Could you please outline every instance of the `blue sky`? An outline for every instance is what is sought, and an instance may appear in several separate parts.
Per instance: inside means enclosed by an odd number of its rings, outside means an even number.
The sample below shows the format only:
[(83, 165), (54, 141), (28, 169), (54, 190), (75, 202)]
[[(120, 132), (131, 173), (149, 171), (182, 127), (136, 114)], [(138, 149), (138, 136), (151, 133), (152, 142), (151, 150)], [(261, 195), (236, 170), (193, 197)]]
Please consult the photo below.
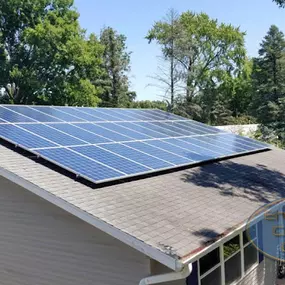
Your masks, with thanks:
[(130, 0), (75, 0), (75, 4), (80, 14), (80, 22), (82, 27), (87, 29), (88, 33), (95, 32), (97, 35), (104, 26), (111, 26), (128, 37), (127, 41), (128, 49), (133, 52), (131, 58), (131, 62), (132, 70), (130, 74), (132, 85), (132, 89), (136, 91), (139, 100), (156, 100), (161, 99), (159, 90), (155, 87), (147, 85), (153, 82), (149, 77), (157, 71), (157, 58), (160, 54), (159, 47), (154, 44), (149, 44), (144, 38), (148, 31), (152, 26), (154, 22), (163, 18), (169, 9), (173, 8), (180, 12), (189, 10), (197, 12), (206, 12), (211, 18), (216, 18), (221, 22), (230, 23), (236, 26), (240, 26), (241, 30), (246, 32), (246, 47), (250, 56), (256, 56), (260, 42), (272, 24), (276, 25), (285, 33), (285, 9), (279, 9), (276, 4), (269, 0), (165, 0), (146, 0), (142, 1)]

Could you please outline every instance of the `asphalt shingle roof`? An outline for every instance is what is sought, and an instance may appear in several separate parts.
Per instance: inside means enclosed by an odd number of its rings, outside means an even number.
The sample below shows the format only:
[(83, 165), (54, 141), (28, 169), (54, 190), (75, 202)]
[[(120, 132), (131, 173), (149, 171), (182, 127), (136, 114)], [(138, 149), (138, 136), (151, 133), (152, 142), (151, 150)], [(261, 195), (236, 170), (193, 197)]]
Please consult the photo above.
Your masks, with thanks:
[(204, 246), (207, 241), (223, 233), (229, 229), (245, 221), (253, 212), (266, 203), (285, 196), (285, 151), (277, 149), (222, 161), (175, 172), (96, 189), (87, 186), (48, 167), (34, 161), (0, 144), (0, 167), (28, 181), (63, 200), (147, 244), (157, 249), (182, 259)]

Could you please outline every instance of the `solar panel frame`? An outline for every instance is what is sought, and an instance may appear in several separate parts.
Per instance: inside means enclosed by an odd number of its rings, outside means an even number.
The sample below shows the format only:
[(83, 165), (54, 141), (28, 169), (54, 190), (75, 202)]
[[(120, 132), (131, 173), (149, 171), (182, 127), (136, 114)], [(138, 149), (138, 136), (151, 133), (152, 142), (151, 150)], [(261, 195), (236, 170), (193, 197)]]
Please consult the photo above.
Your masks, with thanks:
[[(23, 106), (19, 108), (8, 105), (0, 105), (0, 128), (7, 125), (22, 129), (23, 125), (30, 125), (27, 136), (33, 135), (31, 129), (33, 124), (42, 125), (60, 133), (65, 133), (62, 129), (58, 130), (55, 126), (67, 125), (75, 129), (79, 132), (84, 132), (94, 136), (102, 138), (102, 142), (93, 143), (87, 140), (81, 139), (74, 134), (65, 134), (78, 140), (80, 144), (64, 145), (53, 141), (38, 134), (34, 135), (39, 141), (43, 140), (50, 142), (43, 146), (39, 145), (32, 146), (19, 144), (16, 138), (6, 137), (0, 133), (1, 138), (53, 163), (75, 174), (97, 184), (156, 172), (175, 169), (213, 160), (251, 153), (269, 148), (269, 145), (255, 141), (251, 139), (229, 134), (218, 129), (184, 118), (158, 110), (116, 109), (104, 109), (80, 107)], [(122, 174), (102, 179), (94, 179), (89, 175), (85, 175), (83, 170), (81, 174), (76, 169), (63, 164), (46, 153), (63, 153), (67, 151), (73, 151), (73, 156), (82, 157), (87, 156), (73, 150), (79, 147), (98, 147), (119, 157), (123, 155), (108, 149), (108, 145), (119, 146), (129, 149), (136, 158), (138, 154), (148, 160), (147, 165), (143, 163), (143, 158), (134, 162), (149, 169), (145, 171), (132, 171), (123, 174), (120, 170), (107, 165), (106, 166)], [(90, 131), (90, 126), (99, 127), (105, 123), (103, 134), (97, 134), (95, 129)], [(15, 111), (24, 108), (31, 111), (33, 118), (29, 118), (26, 110), (24, 115)], [(151, 166), (149, 157), (155, 159), (156, 163), (162, 162), (161, 167)], [(40, 108), (48, 112), (46, 108), (52, 108), (57, 116), (43, 112)], [(221, 142), (220, 146), (213, 145), (215, 135)], [(112, 134), (113, 139), (103, 137), (105, 133)], [(185, 153), (192, 154), (192, 159), (184, 157)], [(41, 115), (45, 118), (40, 121), (34, 119)], [(129, 136), (121, 135), (120, 129), (129, 134)], [(226, 151), (227, 146), (239, 151)], [(73, 119), (75, 121), (64, 121), (62, 117)], [(97, 116), (91, 114), (91, 110), (96, 110)], [(132, 137), (134, 133), (141, 134), (136, 138)], [(202, 154), (203, 150), (208, 150), (208, 154)], [(90, 160), (99, 163), (95, 159), (86, 157)], [(99, 113), (104, 114), (103, 118), (98, 117)], [(118, 136), (123, 136), (123, 140), (118, 140)], [(134, 120), (124, 121), (129, 118), (134, 118)], [(244, 144), (248, 149), (241, 148)], [(131, 157), (124, 158), (132, 161)], [(92, 121), (85, 120), (90, 117)], [(118, 126), (116, 131), (113, 126)], [(107, 118), (114, 121), (106, 121)], [(5, 118), (1, 118), (1, 113)]]

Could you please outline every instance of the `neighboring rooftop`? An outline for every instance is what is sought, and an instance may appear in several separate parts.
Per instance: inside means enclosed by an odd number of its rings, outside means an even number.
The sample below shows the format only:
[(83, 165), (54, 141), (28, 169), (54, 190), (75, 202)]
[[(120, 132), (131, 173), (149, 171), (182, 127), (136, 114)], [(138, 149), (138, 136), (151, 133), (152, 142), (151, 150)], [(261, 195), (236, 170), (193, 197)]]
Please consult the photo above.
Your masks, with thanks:
[(285, 151), (276, 149), (230, 159), (184, 170), (100, 188), (93, 188), (78, 182), (71, 178), (53, 169), (23, 155), (4, 145), (0, 145), (0, 174), (23, 186), (27, 185), (30, 190), (36, 193), (38, 188), (44, 194), (40, 195), (48, 200), (55, 199), (57, 206), (62, 202), (74, 209), (93, 217), (128, 237), (133, 239), (127, 243), (134, 246), (134, 240), (169, 256), (175, 259), (182, 260), (201, 249), (212, 239), (243, 223), (254, 211), (264, 204), (280, 197), (284, 197), (285, 191)]

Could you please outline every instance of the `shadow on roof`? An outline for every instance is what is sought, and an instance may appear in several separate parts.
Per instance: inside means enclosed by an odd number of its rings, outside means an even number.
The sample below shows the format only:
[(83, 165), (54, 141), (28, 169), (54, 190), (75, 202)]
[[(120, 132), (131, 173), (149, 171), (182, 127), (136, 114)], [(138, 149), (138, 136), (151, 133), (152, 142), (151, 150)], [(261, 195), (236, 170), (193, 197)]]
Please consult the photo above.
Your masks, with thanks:
[(195, 171), (190, 171), (183, 175), (181, 179), (187, 183), (191, 183), (198, 186), (209, 188), (216, 189), (224, 196), (239, 197), (247, 199), (254, 202), (268, 203), (276, 199), (285, 197), (285, 175), (281, 172), (270, 169), (267, 166), (260, 164), (253, 166), (238, 163), (231, 161), (223, 161), (225, 162), (216, 163), (208, 165), (195, 169)]

